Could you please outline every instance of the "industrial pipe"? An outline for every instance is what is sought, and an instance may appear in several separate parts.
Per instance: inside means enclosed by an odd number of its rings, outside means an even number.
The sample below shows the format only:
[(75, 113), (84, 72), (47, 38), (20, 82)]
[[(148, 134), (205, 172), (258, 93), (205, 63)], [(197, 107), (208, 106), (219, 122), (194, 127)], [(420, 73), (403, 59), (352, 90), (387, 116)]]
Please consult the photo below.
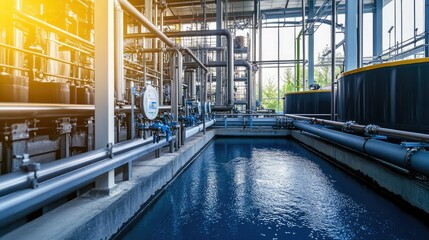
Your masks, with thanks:
[[(113, 158), (106, 158), (103, 160), (49, 180), (40, 184), (38, 188), (32, 189), (27, 189), (16, 192), (0, 198), (0, 228), (12, 222), (25, 216), (49, 203), (66, 195), (93, 181), (98, 176), (121, 166), (125, 164), (138, 159), (156, 150), (168, 145), (168, 141), (163, 140), (158, 143), (153, 144), (143, 149), (138, 148), (116, 156)], [(174, 141), (174, 137), (171, 141)]]
[(125, 93), (124, 64), (124, 54), (123, 50), (124, 46), (123, 39), (123, 11), (118, 1), (119, 0), (115, 0), (115, 13), (114, 17), (115, 23), (114, 27), (115, 31), (115, 59), (115, 78), (116, 102), (124, 102), (125, 98), (124, 97)]
[(369, 138), (369, 139), (354, 135), (327, 129), (321, 126), (311, 124), (294, 120), (293, 124), (296, 128), (316, 135), (332, 142), (371, 156), (377, 158), (408, 170), (410, 170), (429, 176), (429, 152), (412, 148), (408, 148), (395, 144)]
[[(234, 66), (241, 66), (246, 67), (247, 71), (248, 79), (247, 88), (247, 92), (250, 94), (247, 94), (247, 100), (248, 104), (247, 106), (247, 110), (251, 110), (252, 108), (252, 103), (251, 94), (253, 89), (252, 70), (252, 65), (250, 62), (243, 60), (238, 60), (234, 61)], [(228, 65), (227, 62), (223, 61), (211, 61), (206, 64), (207, 67), (224, 67)], [(223, 109), (226, 109), (222, 106), (218, 107), (219, 106), (213, 106), (213, 110), (216, 111), (220, 111)], [(192, 67), (196, 67), (194, 63), (186, 63), (185, 66)], [(230, 110), (233, 108), (229, 109)], [(217, 110), (220, 109), (221, 109), (221, 110)]]
[[(218, 30), (210, 30), (192, 31), (170, 32), (165, 32), (165, 35), (169, 37), (191, 37), (214, 36), (226, 36), (227, 40), (228, 58), (227, 56), (228, 68), (228, 76), (227, 97), (227, 106), (214, 106), (214, 109), (221, 109), (221, 108), (230, 110), (233, 108), (234, 102), (234, 60), (233, 62), (234, 57), (233, 42), (232, 34), (228, 30), (224, 29), (220, 29)], [(131, 34), (125, 35), (125, 38), (138, 38), (142, 37), (149, 38), (154, 38), (158, 36), (150, 33), (141, 33), (139, 34)]]
[[(100, 149), (84, 153), (67, 158), (62, 159), (44, 164), (42, 164), (41, 169), (37, 172), (38, 176), (38, 181), (42, 182), (52, 178), (99, 161), (105, 158), (108, 154), (109, 149)], [(33, 175), (33, 173), (15, 172), (0, 176), (0, 196), (3, 196), (18, 190), (31, 187)], [(121, 153), (141, 147), (153, 141), (150, 139), (140, 139), (138, 140), (130, 141), (119, 143), (113, 146), (112, 151), (113, 155), (121, 154)]]
[[(140, 23), (148, 30), (152, 33), (151, 34), (152, 38), (158, 38), (166, 44), (167, 46), (175, 48), (180, 49), (176, 44), (176, 43), (168, 38), (166, 34), (163, 33), (154, 25), (141, 13), (130, 3), (126, 0), (118, 0), (121, 5), (125, 11), (133, 17)], [(192, 52), (191, 50), (190, 50), (186, 47), (182, 47), (182, 51), (183, 50), (191, 56), (201, 67), (207, 71), (207, 69)]]
[[(185, 137), (186, 138), (188, 138), (196, 134), (204, 129), (204, 124), (198, 124), (200, 125), (187, 129), (186, 128)], [(207, 128), (212, 126), (213, 124), (214, 126), (215, 120), (213, 119), (205, 123), (205, 127)]]
[(141, 24), (148, 30), (156, 36), (153, 37), (160, 38), (167, 46), (172, 47), (176, 47), (176, 46), (175, 42), (171, 40), (154, 25), (140, 12), (128, 1), (126, 0), (118, 0), (124, 10), (129, 14)]
[(235, 66), (243, 66), (247, 68), (247, 74), (248, 78), (247, 87), (247, 109), (248, 111), (252, 110), (252, 96), (253, 88), (252, 69), (252, 65), (247, 61), (241, 60), (237, 60), (234, 62)]
[(416, 141), (429, 143), (429, 135), (420, 133), (410, 132), (400, 130), (384, 128), (373, 125), (360, 125), (353, 122), (347, 122), (347, 123), (335, 121), (307, 117), (289, 114), (285, 114), (285, 116), (295, 119), (312, 121), (312, 122), (323, 125), (327, 125), (341, 128), (347, 130), (351, 130), (363, 133), (377, 134), (399, 139), (406, 140)]

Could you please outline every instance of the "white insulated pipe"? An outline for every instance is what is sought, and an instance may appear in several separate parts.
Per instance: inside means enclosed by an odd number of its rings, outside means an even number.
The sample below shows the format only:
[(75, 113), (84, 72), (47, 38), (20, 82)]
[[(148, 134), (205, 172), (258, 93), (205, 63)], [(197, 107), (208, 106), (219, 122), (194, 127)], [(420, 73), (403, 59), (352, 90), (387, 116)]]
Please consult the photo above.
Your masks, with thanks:
[[(204, 124), (201, 124), (199, 125), (189, 129), (186, 129), (185, 138), (188, 138), (196, 134), (204, 129)], [(205, 127), (207, 128), (213, 125), (214, 125), (215, 121), (214, 119), (211, 120), (205, 123)]]

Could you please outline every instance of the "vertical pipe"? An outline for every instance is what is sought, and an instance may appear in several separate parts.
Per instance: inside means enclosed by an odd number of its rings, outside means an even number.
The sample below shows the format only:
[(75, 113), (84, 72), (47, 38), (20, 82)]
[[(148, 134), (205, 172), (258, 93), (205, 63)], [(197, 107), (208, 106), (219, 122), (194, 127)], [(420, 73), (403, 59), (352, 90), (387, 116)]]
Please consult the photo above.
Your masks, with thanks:
[(302, 82), (303, 90), (304, 91), (306, 90), (305, 73), (306, 55), (306, 51), (305, 43), (306, 45), (305, 38), (305, 27), (306, 23), (305, 18), (305, 0), (302, 0), (302, 42), (303, 60), (303, 73), (302, 78), (303, 84)]
[(280, 23), (278, 23), (277, 46), (278, 57), (277, 68), (277, 75), (278, 79), (277, 84), (277, 111), (280, 112)]
[[(18, 48), (22, 48), (23, 46), (23, 35), (22, 31), (18, 29), (18, 27), (14, 24), (10, 24), (13, 33), (10, 39), (13, 46)], [(21, 59), (21, 53), (20, 53), (16, 51), (11, 54), (10, 53), (11, 59), (10, 64), (15, 66), (22, 67), (23, 67), (23, 63)], [(22, 0), (17, 0), (13, 1), (15, 2), (14, 9), (15, 7), (16, 11), (21, 11), (22, 9)], [(29, 73), (33, 73), (32, 67), (33, 69), (34, 67), (34, 57), (30, 55), (29, 57), (33, 59), (33, 60), (29, 62), (33, 62), (33, 66), (28, 66), (28, 68), (31, 68)], [(13, 75), (19, 75), (20, 71), (18, 70), (12, 70)], [(30, 79), (31, 81), (31, 76)]]
[(130, 123), (131, 139), (134, 139), (135, 137), (135, 109), (134, 111), (135, 103), (135, 90), (134, 81), (130, 81), (131, 95), (131, 118)]
[[(154, 16), (154, 21), (153, 21), (156, 28), (158, 28), (158, 6), (159, 2), (157, 1), (155, 1)], [(159, 52), (155, 52), (154, 54), (153, 52), (153, 56), (154, 70), (157, 71), (158, 71), (158, 56)], [(156, 38), (157, 39), (153, 39), (152, 46), (154, 49), (158, 48), (158, 44), (159, 40)], [(159, 84), (158, 85), (159, 87)]]
[(182, 53), (179, 52), (178, 57), (178, 62), (177, 60), (178, 68), (177, 82), (178, 86), (178, 105), (182, 106), (184, 105), (183, 102), (183, 57)]
[[(310, 28), (307, 30), (309, 31), (308, 38), (308, 63), (309, 61), (308, 70), (308, 86), (315, 83), (314, 82), (314, 24), (310, 24)], [(314, 0), (309, 0), (308, 15), (309, 19), (313, 19), (314, 17)]]
[[(160, 52), (159, 60), (160, 64), (160, 79), (159, 88), (160, 104), (164, 105), (164, 96), (163, 92), (164, 84), (164, 53), (162, 52)], [(164, 10), (161, 11), (160, 22), (160, 29), (161, 33), (163, 31), (164, 19)], [(161, 40), (160, 42), (160, 47), (164, 49), (165, 45)]]
[[(416, 41), (416, 33), (417, 35), (416, 26), (416, 0), (414, 0), (413, 3), (414, 4), (413, 7), (413, 30), (414, 36), (413, 34), (414, 38), (414, 48), (415, 48), (417, 44)], [(414, 58), (416, 58), (416, 56), (414, 53)]]
[(429, 0), (425, 0), (425, 57), (429, 57)]
[[(297, 52), (298, 52), (297, 48), (297, 44), (296, 25), (294, 25), (294, 52), (296, 63), (294, 67), (294, 90), (297, 91), (298, 91), (298, 73), (299, 72), (298, 67), (298, 63), (299, 59), (297, 57)], [(295, 18), (294, 20), (296, 20)]]
[(364, 65), (362, 65), (363, 57), (363, 0), (358, 0), (358, 32), (357, 57), (357, 67), (360, 68)]
[(115, 15), (114, 13), (115, 21), (115, 75), (116, 97), (116, 102), (124, 102), (124, 95), (125, 91), (124, 88), (125, 84), (124, 73), (124, 68), (123, 45), (123, 11), (118, 1), (115, 1)]
[[(263, 81), (262, 76), (262, 72), (263, 70), (261, 66), (258, 71), (258, 92), (259, 104), (262, 104), (262, 83)], [(262, 22), (260, 22), (259, 25), (259, 61), (262, 61), (262, 26)]]
[[(257, 31), (258, 25), (257, 27), (258, 19), (258, 0), (254, 0), (254, 11), (253, 26), (252, 31), (253, 29), (252, 46), (252, 61), (253, 65), (256, 65), (257, 57)], [(250, 79), (250, 75), (248, 77), (249, 83), (251, 87), (250, 88), (252, 91), (248, 93), (250, 95), (249, 110), (252, 110), (253, 104), (253, 98), (251, 97), (255, 96), (254, 85), (255, 87), (256, 72), (252, 71), (249, 74), (253, 75), (251, 81)]]
[(394, 50), (395, 48), (394, 58), (396, 61), (397, 51), (397, 28), (396, 24), (397, 20), (396, 18), (397, 12), (397, 4), (396, 0), (394, 0), (394, 25), (393, 23), (394, 27)]
[(336, 32), (335, 25), (336, 27), (336, 2), (337, 1), (333, 0), (331, 6), (332, 15), (331, 34), (331, 120), (335, 120), (335, 90), (334, 86), (335, 76), (335, 66), (336, 58), (335, 60), (336, 54), (336, 40), (335, 36)]
[(256, 60), (256, 41), (257, 23), (257, 19), (258, 21), (257, 14), (258, 14), (257, 5), (258, 0), (254, 0), (254, 10), (253, 19), (252, 36), (252, 62), (255, 62)]
[(143, 84), (141, 85), (146, 86), (147, 80), (147, 72), (146, 57), (146, 53), (142, 53), (143, 61)]
[[(216, 95), (215, 97), (216, 105), (221, 105), (223, 104), (222, 93), (222, 88), (223, 84), (222, 79), (221, 73), (222, 74), (221, 68), (217, 67), (219, 68), (216, 68)], [(218, 0), (217, 2), (216, 0), (216, 30), (218, 30), (222, 29), (223, 15), (223, 10), (222, 1)], [(216, 36), (216, 47), (221, 47), (221, 37), (223, 36)], [(216, 55), (216, 61), (221, 61), (221, 52), (217, 50)]]
[[(401, 14), (401, 19), (400, 17), (401, 23), (401, 47), (403, 43), (403, 1), (401, 0), (400, 2), (401, 8), (400, 10)], [(403, 52), (402, 46), (401, 48), (401, 52)]]
[(178, 50), (177, 53), (173, 58), (173, 62), (169, 65), (173, 68), (172, 75), (173, 75), (172, 78), (173, 78), (171, 84), (171, 110), (174, 117), (174, 121), (177, 121), (178, 119), (178, 81), (177, 77), (178, 73), (177, 67), (178, 68), (177, 62), (178, 56), (180, 53)]
[(375, 7), (373, 13), (373, 54), (374, 58), (376, 56), (380, 58), (381, 61), (381, 55), (383, 51), (383, 0), (375, 0)]

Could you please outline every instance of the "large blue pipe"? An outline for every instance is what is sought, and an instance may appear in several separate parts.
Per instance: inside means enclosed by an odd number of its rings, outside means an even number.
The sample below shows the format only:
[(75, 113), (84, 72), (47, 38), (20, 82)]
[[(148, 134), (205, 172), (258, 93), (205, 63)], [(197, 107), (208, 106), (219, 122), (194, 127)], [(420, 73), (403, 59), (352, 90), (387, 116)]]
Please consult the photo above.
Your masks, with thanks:
[(300, 121), (294, 121), (293, 124), (298, 129), (314, 134), (332, 142), (371, 156), (385, 161), (400, 167), (410, 170), (429, 176), (429, 152), (422, 150), (415, 151), (410, 148), (403, 147), (399, 145), (373, 139), (369, 139), (358, 136), (332, 130), (323, 127), (319, 125), (314, 125)]

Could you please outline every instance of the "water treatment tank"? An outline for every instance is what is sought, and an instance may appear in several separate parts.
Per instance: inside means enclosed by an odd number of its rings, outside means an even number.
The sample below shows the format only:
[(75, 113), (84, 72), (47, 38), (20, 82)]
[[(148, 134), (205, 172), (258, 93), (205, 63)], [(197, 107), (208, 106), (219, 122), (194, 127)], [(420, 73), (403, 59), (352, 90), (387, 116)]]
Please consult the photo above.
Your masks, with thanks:
[(428, 95), (429, 91), (429, 58), (409, 60), (387, 63), (370, 66), (344, 73), (342, 77), (338, 80), (338, 119), (341, 121), (348, 121), (353, 120), (360, 124), (375, 124), (383, 127), (411, 131), (429, 133), (429, 99)]
[(0, 102), (28, 102), (28, 77), (5, 74), (0, 73)]
[(294, 92), (286, 93), (284, 96), (284, 105), (283, 112), (286, 114), (330, 114), (330, 103), (331, 91), (327, 90), (316, 90), (312, 91), (308, 91)]

